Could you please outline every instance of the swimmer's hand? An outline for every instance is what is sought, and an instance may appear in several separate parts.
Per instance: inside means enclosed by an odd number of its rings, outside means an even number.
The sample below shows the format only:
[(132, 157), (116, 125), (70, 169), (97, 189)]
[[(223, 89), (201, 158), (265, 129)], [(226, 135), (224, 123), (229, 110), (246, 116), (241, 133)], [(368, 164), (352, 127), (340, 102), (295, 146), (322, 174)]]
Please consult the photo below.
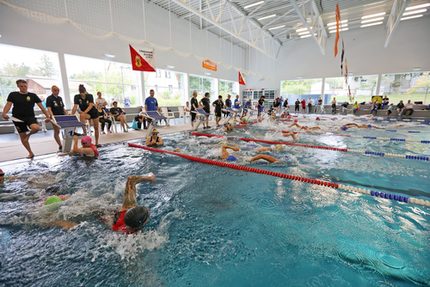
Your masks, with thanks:
[(147, 179), (149, 179), (153, 182), (157, 181), (156, 180), (156, 177), (154, 173), (151, 172), (149, 173), (145, 176), (149, 178)]

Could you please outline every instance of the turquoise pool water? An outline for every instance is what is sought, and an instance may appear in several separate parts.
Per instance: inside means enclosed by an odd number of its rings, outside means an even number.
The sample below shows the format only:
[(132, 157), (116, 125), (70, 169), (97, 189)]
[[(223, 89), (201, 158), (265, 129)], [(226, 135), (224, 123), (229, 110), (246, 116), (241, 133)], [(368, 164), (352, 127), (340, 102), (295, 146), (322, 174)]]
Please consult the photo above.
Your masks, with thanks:
[[(81, 161), (76, 159), (49, 157), (32, 162), (12, 163), (1, 168), (21, 178), (3, 187), (2, 194), (17, 194), (16, 199), (0, 201), (0, 286), (278, 286), (425, 286), (430, 284), (429, 220), (430, 212), (428, 208), (389, 201), (312, 185), (190, 162), (175, 156), (156, 154), (118, 144), (105, 147), (101, 150), (102, 159), (95, 161)], [(254, 167), (332, 181), (369, 189), (424, 198), (430, 198), (428, 186), (430, 163), (408, 160), (370, 157), (330, 151), (286, 147), (284, 151), (273, 154), (283, 162), (273, 165), (254, 163)], [(104, 211), (113, 211), (120, 206), (127, 175), (149, 173), (157, 174), (157, 182), (138, 185), (138, 202), (151, 208), (151, 219), (144, 232), (134, 236), (113, 233), (99, 218)], [(430, 145), (361, 140), (339, 136), (328, 123), (322, 123), (324, 134), (301, 136), (300, 142), (404, 154), (409, 153), (430, 154)], [(167, 137), (166, 142), (169, 149), (180, 148), (184, 153), (213, 158), (217, 156), (221, 140), (192, 137), (184, 133)], [(46, 189), (73, 195), (58, 210), (46, 210), (40, 203)], [(278, 133), (264, 130), (263, 126), (237, 131), (232, 134), (271, 139), (282, 139)], [(67, 231), (46, 226), (53, 219), (66, 219), (81, 223), (77, 228)], [(430, 127), (420, 126), (421, 134), (399, 133), (412, 139), (423, 139), (430, 135)], [(245, 150), (238, 155), (251, 156), (256, 145), (233, 141)], [(368, 135), (389, 136), (388, 131), (358, 130), (353, 135)], [(25, 183), (29, 176), (33, 183)]]

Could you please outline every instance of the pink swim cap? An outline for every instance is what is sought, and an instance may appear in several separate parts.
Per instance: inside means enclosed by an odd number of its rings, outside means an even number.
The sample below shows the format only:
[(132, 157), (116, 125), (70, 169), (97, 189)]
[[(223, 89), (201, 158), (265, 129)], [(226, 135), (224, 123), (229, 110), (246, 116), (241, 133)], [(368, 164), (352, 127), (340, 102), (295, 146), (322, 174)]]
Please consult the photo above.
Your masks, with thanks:
[(82, 136), (81, 143), (82, 145), (86, 145), (91, 144), (92, 140), (90, 136), (84, 136), (83, 138)]
[(298, 119), (294, 119), (294, 123), (297, 123), (298, 121)]

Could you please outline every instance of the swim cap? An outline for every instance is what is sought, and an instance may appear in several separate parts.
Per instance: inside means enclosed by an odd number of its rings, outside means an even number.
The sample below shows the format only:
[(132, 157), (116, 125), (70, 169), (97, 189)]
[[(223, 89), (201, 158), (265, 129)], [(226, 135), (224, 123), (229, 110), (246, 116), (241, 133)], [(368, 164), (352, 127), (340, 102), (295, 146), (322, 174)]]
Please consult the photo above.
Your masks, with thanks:
[(341, 128), (340, 129), (344, 131), (346, 131), (348, 128), (345, 126), (341, 126)]
[(231, 155), (229, 155), (226, 160), (229, 161), (237, 161), (237, 158), (235, 156)]
[(138, 206), (133, 208), (132, 208), (127, 211), (124, 217), (124, 221), (127, 226), (135, 229), (139, 229), (143, 228), (144, 224), (145, 224), (149, 217), (149, 211), (146, 207)]
[(154, 128), (152, 131), (152, 133), (154, 133), (158, 134), (159, 133), (157, 129)]
[(320, 118), (318, 117), (316, 117), (316, 120), (320, 120)]
[(294, 119), (294, 123), (297, 123), (298, 121), (298, 119)]
[(52, 196), (50, 196), (45, 200), (44, 205), (49, 205), (55, 203), (64, 201), (58, 196), (54, 195)]
[(4, 174), (3, 170), (1, 168), (0, 170), (0, 176), (3, 176)]
[(369, 123), (368, 128), (372, 128), (372, 124), (371, 126)]
[(84, 136), (83, 138), (82, 136), (81, 143), (82, 145), (86, 145), (91, 144), (92, 140), (90, 136)]

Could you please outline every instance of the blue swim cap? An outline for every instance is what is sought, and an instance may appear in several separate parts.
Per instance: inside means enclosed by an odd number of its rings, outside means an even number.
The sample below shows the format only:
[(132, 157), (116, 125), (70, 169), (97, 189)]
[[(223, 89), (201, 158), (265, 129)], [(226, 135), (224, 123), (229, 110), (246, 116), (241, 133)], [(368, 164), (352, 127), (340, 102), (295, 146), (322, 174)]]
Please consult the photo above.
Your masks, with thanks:
[(229, 155), (226, 160), (229, 161), (237, 161), (237, 158), (235, 156), (231, 155)]
[(340, 129), (344, 131), (346, 131), (348, 128), (345, 126), (341, 126), (341, 128)]
[(372, 128), (372, 125), (370, 124), (368, 124), (368, 128)]

